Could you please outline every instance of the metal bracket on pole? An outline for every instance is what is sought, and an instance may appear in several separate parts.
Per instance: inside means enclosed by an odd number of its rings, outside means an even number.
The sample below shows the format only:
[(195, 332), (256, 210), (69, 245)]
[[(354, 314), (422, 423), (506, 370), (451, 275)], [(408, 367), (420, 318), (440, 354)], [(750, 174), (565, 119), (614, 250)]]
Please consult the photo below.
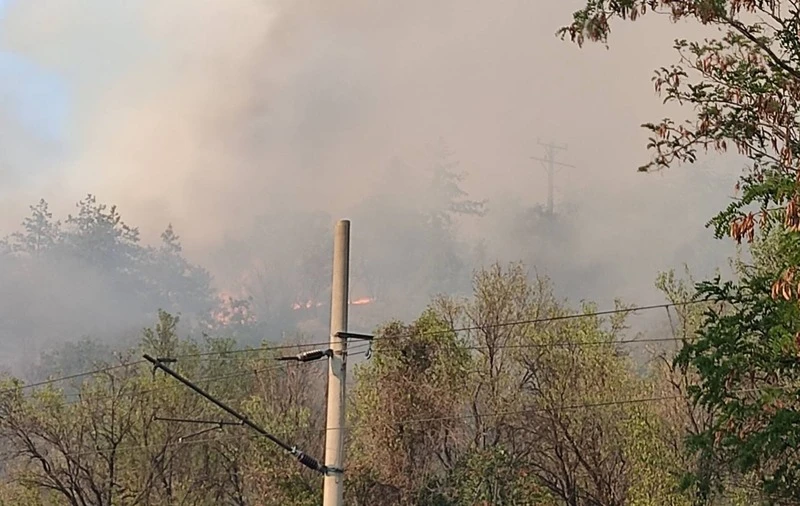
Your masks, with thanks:
[(370, 341), (374, 339), (374, 335), (356, 333), (346, 332), (339, 332), (335, 333), (336, 337), (344, 339), (351, 339), (368, 340)]
[(152, 377), (155, 378), (156, 371), (160, 368), (158, 364), (172, 363), (176, 363), (177, 359), (175, 358), (163, 357), (157, 357), (155, 358), (156, 364), (155, 362), (152, 371)]
[(369, 342), (369, 346), (367, 350), (365, 355), (367, 359), (371, 358), (372, 354), (372, 343), (374, 339), (374, 336), (369, 334), (354, 333), (341, 331), (334, 334), (334, 336), (343, 339), (353, 339), (367, 341)]

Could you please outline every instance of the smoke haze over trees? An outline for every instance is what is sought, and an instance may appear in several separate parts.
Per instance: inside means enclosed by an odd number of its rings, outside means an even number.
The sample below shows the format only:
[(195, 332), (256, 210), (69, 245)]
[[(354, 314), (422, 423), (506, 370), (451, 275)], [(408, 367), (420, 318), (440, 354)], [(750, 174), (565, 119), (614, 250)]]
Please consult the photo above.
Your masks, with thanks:
[[(800, 203), (789, 196), (795, 180), (771, 166), (766, 180), (744, 177), (745, 199), (731, 194), (742, 169), (764, 161), (750, 152), (681, 158), (695, 163), (637, 177), (646, 142), (636, 126), (666, 113), (652, 91), (651, 70), (673, 61), (673, 35), (702, 39), (709, 20), (726, 23), (719, 1), (680, 0), (701, 23), (675, 27), (653, 15), (619, 28), (617, 50), (578, 49), (553, 35), (577, 8), (573, 36), (604, 39), (606, 3), (628, 18), (627, 4), (602, 0), (517, 2), (317, 0), (249, 2), (55, 0), (48, 2), (0, 1), (0, 54), (13, 54), (53, 79), (69, 105), (64, 128), (45, 134), (53, 116), (30, 128), (10, 100), (0, 100), (1, 163), (0, 366), (15, 373), (0, 378), (0, 503), (85, 505), (252, 504), (265, 497), (274, 504), (317, 505), (320, 479), (287, 461), (273, 446), (233, 427), (197, 432), (158, 419), (162, 416), (218, 417), (211, 406), (134, 361), (144, 352), (177, 359), (176, 368), (318, 457), (323, 446), (324, 381), (317, 364), (276, 364), (274, 343), (327, 341), (333, 222), (341, 217), (353, 220), (349, 328), (378, 333), (370, 358), (356, 365), (348, 421), (347, 495), (352, 504), (640, 506), (705, 504), (738, 505), (796, 492), (799, 466), (792, 459), (796, 400), (772, 401), (783, 374), (794, 374), (798, 339), (793, 291)], [(742, 240), (760, 233), (745, 210), (754, 193), (779, 207), (764, 210), (763, 231), (752, 247), (716, 242), (704, 224), (722, 209), (712, 223)], [(549, 190), (537, 139), (569, 144), (555, 177), (554, 213), (545, 210)], [(725, 124), (711, 107), (700, 114), (716, 117), (713, 144), (727, 138), (743, 143), (740, 118)], [(725, 411), (732, 383), (768, 388), (764, 394), (734, 398), (747, 412)], [(650, 311), (628, 316), (626, 307), (666, 301), (676, 306)], [(21, 382), (66, 375), (69, 381), (21, 386)], [(757, 111), (772, 120), (780, 109), (761, 101)], [(696, 105), (709, 97), (668, 91)], [(686, 263), (692, 276), (680, 280), (671, 270)], [(690, 285), (727, 268), (726, 279)], [(677, 121), (692, 111), (665, 107)], [(26, 88), (25, 76), (1, 92)], [(111, 364), (96, 375), (70, 375)], [(658, 0), (637, 2), (642, 12)], [(719, 303), (691, 300), (698, 293)], [(614, 315), (591, 314), (614, 306)]]
[[(68, 215), (64, 221), (55, 218), (44, 199), (30, 209), (30, 215), (24, 219), (21, 230), (10, 235), (3, 241), (0, 259), (3, 286), (10, 288), (2, 306), (4, 326), (2, 339), (4, 353), (31, 352), (48, 343), (59, 343), (89, 336), (120, 340), (156, 314), (158, 308), (200, 316), (211, 310), (214, 296), (210, 285), (211, 277), (205, 270), (189, 263), (182, 255), (179, 239), (171, 226), (166, 227), (158, 247), (141, 245), (138, 230), (125, 223), (115, 207), (100, 203), (90, 194), (76, 205), (77, 213)], [(27, 350), (18, 350), (23, 342)]]
[[(654, 20), (617, 36), (635, 38), (642, 30), (653, 36), (652, 43), (579, 51), (551, 35), (573, 8), (566, 2), (435, 3), (407, 2), (401, 10), (389, 2), (282, 2), (143, 2), (122, 6), (98, 0), (56, 0), (45, 8), (35, 2), (10, 1), (0, 16), (0, 49), (55, 77), (68, 95), (67, 127), (45, 141), (57, 145), (47, 163), (17, 155), (4, 161), (2, 235), (15, 233), (29, 206), (44, 197), (57, 217), (65, 217), (87, 192), (118, 208), (125, 221), (140, 230), (140, 243), (158, 247), (162, 230), (171, 222), (181, 239), (183, 258), (210, 271), (214, 293), (248, 299), (277, 338), (306, 317), (281, 315), (287, 305), (325, 298), (329, 225), (340, 216), (354, 219), (355, 297), (374, 297), (382, 307), (364, 305), (364, 324), (372, 325), (388, 316), (411, 317), (437, 292), (463, 291), (472, 268), (499, 260), (521, 260), (554, 278), (560, 290), (575, 298), (591, 298), (606, 306), (617, 296), (648, 302), (659, 297), (651, 286), (654, 271), (688, 262), (706, 269), (727, 256), (707, 249), (702, 224), (725, 199), (741, 164), (735, 158), (710, 162), (703, 171), (684, 169), (653, 177), (632, 177), (629, 170), (641, 160), (636, 125), (651, 118), (660, 103), (645, 89), (654, 60), (672, 61), (670, 52), (655, 40), (670, 41), (672, 27)], [(545, 171), (529, 157), (542, 155), (536, 138), (569, 144), (561, 160), (574, 166), (556, 174), (556, 225), (545, 223), (533, 210), (546, 200)], [(50, 329), (49, 335), (83, 333), (79, 327)], [(45, 134), (13, 128), (33, 142)], [(477, 211), (481, 202), (483, 214), (452, 215), (452, 211)], [(454, 172), (449, 176), (437, 175), (436, 163)], [(31, 170), (48, 177), (20, 177)]]

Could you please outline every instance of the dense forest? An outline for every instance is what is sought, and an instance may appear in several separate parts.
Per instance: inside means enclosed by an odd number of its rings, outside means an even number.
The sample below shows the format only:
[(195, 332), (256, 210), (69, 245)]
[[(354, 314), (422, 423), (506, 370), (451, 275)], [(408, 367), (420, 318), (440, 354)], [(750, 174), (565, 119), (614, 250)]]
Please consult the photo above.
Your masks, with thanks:
[[(347, 496), (349, 504), (691, 504), (691, 497), (678, 491), (682, 472), (700, 464), (685, 453), (684, 436), (709, 426), (711, 414), (685, 401), (688, 377), (669, 365), (668, 355), (660, 354), (642, 371), (626, 354), (627, 344), (618, 342), (625, 329), (626, 307), (609, 317), (579, 316), (596, 310), (590, 303), (574, 309), (554, 296), (549, 280), (530, 277), (522, 265), (495, 266), (477, 273), (469, 299), (438, 297), (414, 322), (390, 322), (379, 328), (370, 357), (357, 365), (348, 412)], [(176, 318), (163, 311), (152, 329), (145, 330), (139, 342), (98, 375), (28, 388), (10, 379), (3, 385), (2, 412), (6, 482), (2, 489), (3, 504), (210, 504), (319, 504), (320, 478), (294, 461), (268, 441), (242, 427), (213, 423), (234, 420), (182, 385), (142, 363), (141, 352), (177, 359), (175, 369), (309, 453), (321, 457), (323, 439), (325, 371), (318, 363), (284, 365), (273, 358), (309, 348), (290, 344), (239, 351), (231, 339), (214, 339), (198, 342), (179, 338)], [(675, 306), (675, 342), (693, 337), (704, 308), (700, 304)], [(665, 274), (659, 283), (671, 301), (685, 302), (691, 287)], [(728, 495), (748, 499), (752, 491), (737, 485)], [(350, 348), (354, 356), (367, 352), (364, 344)], [(174, 419), (208, 420), (206, 424), (180, 423)]]
[[(662, 171), (697, 162), (704, 152), (738, 153), (749, 165), (736, 186), (737, 196), (707, 223), (717, 238), (740, 247), (727, 275), (693, 277), (654, 267), (655, 284), (666, 302), (642, 309), (619, 300), (614, 310), (561, 296), (559, 286), (531, 265), (485, 261), (486, 250), (464, 242), (458, 232), (459, 219), (479, 219), (489, 213), (486, 201), (473, 199), (459, 186), (465, 177), (443, 142), (432, 152), (430, 174), (415, 203), (381, 196), (381, 207), (361, 203), (368, 254), (353, 266), (353, 290), (375, 298), (374, 313), (383, 315), (372, 343), (353, 345), (346, 431), (346, 504), (399, 506), (534, 505), (605, 506), (800, 504), (800, 283), (800, 170), (799, 6), (782, 0), (588, 0), (559, 35), (579, 44), (608, 41), (613, 23), (646, 19), (654, 13), (719, 29), (718, 38), (675, 42), (679, 63), (657, 70), (653, 85), (666, 101), (692, 106), (688, 121), (663, 120), (645, 125), (653, 158), (640, 172)], [(242, 296), (219, 295), (208, 272), (185, 258), (176, 231), (167, 226), (158, 246), (145, 245), (115, 209), (89, 196), (64, 220), (55, 220), (45, 201), (33, 206), (22, 230), (3, 241), (0, 279), (15, 292), (3, 303), (2, 338), (18, 348), (57, 340), (59, 329), (69, 332), (25, 374), (5, 374), (0, 382), (0, 505), (130, 506), (193, 505), (318, 505), (322, 480), (265, 438), (239, 425), (201, 397), (142, 360), (143, 353), (167, 359), (177, 371), (309, 455), (323, 457), (325, 361), (300, 363), (275, 359), (323, 346), (324, 314), (307, 314), (328, 291), (329, 216), (307, 212), (294, 251), (267, 240), (287, 225), (277, 214), (258, 218), (247, 243), (230, 242), (227, 258), (231, 266), (246, 266)], [(552, 218), (531, 207), (512, 212), (520, 220), (508, 227), (523, 238), (539, 233), (563, 247), (537, 251), (545, 258), (565, 257), (576, 239), (565, 217)], [(631, 314), (659, 310), (667, 313), (669, 327), (630, 331)], [(390, 304), (411, 295), (425, 303), (404, 306), (398, 319), (387, 316)], [(391, 227), (394, 242), (379, 241), (380, 224)], [(370, 320), (356, 315), (353, 326)], [(399, 160), (389, 171), (405, 170)]]
[[(20, 229), (0, 241), (0, 283), (16, 288), (3, 299), (4, 323), (0, 330), (0, 365), (33, 359), (42, 349), (84, 339), (112, 348), (118, 343), (133, 344), (140, 329), (156, 318), (158, 308), (180, 315), (186, 332), (214, 334), (225, 321), (225, 335), (252, 346), (266, 338), (280, 341), (285, 335), (325, 332), (330, 271), (331, 217), (327, 212), (292, 209), (255, 216), (239, 234), (228, 238), (213, 253), (214, 279), (208, 268), (190, 262), (177, 231), (168, 224), (156, 245), (146, 243), (139, 228), (125, 221), (120, 210), (90, 194), (75, 204), (75, 212), (59, 218), (44, 199), (32, 206)], [(358, 203), (351, 210), (352, 218), (360, 224), (352, 272), (352, 298), (371, 305), (353, 312), (356, 319), (374, 325), (377, 314), (413, 315), (436, 293), (466, 293), (475, 256), (469, 244), (459, 237), (457, 218), (485, 215), (485, 201), (472, 200), (460, 186), (466, 176), (443, 139), (429, 147), (428, 164), (420, 169), (426, 176), (425, 182), (415, 190), (421, 197), (419, 202), (408, 202), (387, 192)], [(388, 187), (402, 161), (391, 161), (385, 177)], [(241, 324), (233, 330), (231, 317)], [(27, 341), (24, 351), (17, 344)]]

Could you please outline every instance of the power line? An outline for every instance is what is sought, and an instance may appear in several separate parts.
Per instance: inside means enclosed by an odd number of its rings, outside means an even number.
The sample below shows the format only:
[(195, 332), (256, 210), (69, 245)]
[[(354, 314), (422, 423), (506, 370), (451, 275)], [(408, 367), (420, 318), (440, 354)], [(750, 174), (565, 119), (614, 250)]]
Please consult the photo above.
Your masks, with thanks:
[[(482, 325), (476, 325), (437, 331), (416, 332), (391, 336), (376, 336), (373, 340), (398, 339), (426, 335), (441, 335), (446, 334), (522, 325), (527, 325), (591, 317), (660, 309), (698, 304), (708, 302), (695, 300), (682, 302), (660, 304), (574, 314), (563, 315)], [(326, 341), (313, 343), (301, 343), (268, 347), (248, 348), (233, 350), (212, 351), (177, 355), (171, 358), (191, 358), (264, 352), (291, 349), (296, 349), (301, 347), (322, 346), (330, 344)], [(91, 376), (117, 369), (142, 364), (143, 360), (130, 362), (43, 381), (0, 391), (0, 395), (18, 390), (23, 390), (84, 377)], [(664, 340), (678, 340), (678, 338), (672, 338)], [(639, 342), (649, 342), (643, 339)]]
[(329, 471), (328, 467), (322, 464), (317, 460), (299, 449), (295, 446), (291, 446), (272, 434), (264, 428), (251, 420), (246, 416), (210, 394), (190, 380), (173, 370), (157, 359), (146, 354), (142, 355), (147, 361), (152, 363), (156, 368), (161, 370), (198, 394), (219, 408), (240, 421), (244, 425), (252, 429), (260, 435), (266, 438), (297, 459), (300, 463), (308, 468), (326, 475)]
[[(208, 376), (199, 378), (194, 382), (201, 383), (209, 383), (233, 378), (259, 374), (275, 370), (284, 369), (291, 367), (290, 363), (284, 362), (268, 367), (254, 369), (216, 376)], [(170, 384), (143, 390), (129, 392), (118, 395), (109, 395), (97, 397), (93, 397), (89, 399), (93, 401), (127, 397), (152, 393), (160, 391), (176, 389), (181, 385), (178, 384)], [(348, 354), (351, 356), (366, 355), (366, 350)], [(78, 399), (76, 402), (66, 403), (66, 405), (77, 405), (86, 403), (82, 400)], [(66, 394), (72, 397), (81, 397), (80, 393)], [(366, 344), (354, 345), (354, 348), (366, 346)]]
[[(636, 404), (655, 402), (684, 398), (684, 396), (675, 394), (677, 395), (659, 396), (629, 399), (619, 399), (601, 402), (575, 404), (559, 406), (552, 408), (533, 408), (521, 410), (505, 411), (498, 411), (486, 413), (455, 415), (436, 417), (412, 419), (400, 420), (391, 423), (398, 424), (425, 423), (438, 421), (459, 420), (489, 418), (512, 415), (525, 414), (532, 414), (550, 411), (564, 411)], [(344, 428), (350, 430), (373, 424), (354, 424)]]
[(685, 341), (685, 338), (676, 337), (670, 337), (666, 338), (648, 338), (600, 341), (590, 342), (574, 342), (538, 343), (512, 344), (505, 344), (493, 346), (482, 345), (466, 346), (465, 349), (471, 350), (496, 349), (531, 348), (535, 349), (542, 348), (553, 348), (562, 347), (566, 348), (573, 347), (614, 345), (648, 343)]
[[(616, 399), (591, 403), (581, 403), (558, 406), (547, 408), (533, 408), (521, 410), (501, 411), (473, 414), (475, 413), (448, 416), (421, 418), (410, 418), (392, 421), (393, 424), (425, 423), (438, 421), (459, 420), (479, 419), (484, 417), (488, 418), (511, 415), (540, 413), (548, 411), (564, 411), (636, 404), (641, 404), (686, 398), (686, 395), (675, 394), (671, 395), (655, 396), (627, 399)], [(77, 455), (105, 452), (110, 451), (129, 451), (181, 444), (190, 444), (210, 442), (239, 437), (231, 435), (216, 438), (186, 442), (166, 443), (147, 445), (92, 450)], [(373, 423), (356, 423), (344, 427), (345, 430), (352, 430), (356, 428), (364, 428), (378, 425)], [(757, 388), (749, 388), (734, 391), (730, 393), (752, 393), (762, 390)], [(787, 385), (782, 388), (797, 388), (791, 385)], [(321, 429), (321, 433), (328, 429)]]
[[(591, 317), (660, 309), (705, 303), (708, 301), (689, 301), (659, 304), (590, 312), (512, 321), (494, 324), (476, 325), (437, 331), (416, 332), (389, 336), (376, 336), (372, 340), (397, 339), (420, 336), (437, 335), (511, 326), (526, 325)], [(188, 358), (232, 354), (266, 352), (276, 350), (282, 350), (303, 347), (322, 346), (329, 345), (328, 341), (292, 344), (272, 347), (268, 346), (262, 347), (220, 351), (212, 351), (190, 354), (176, 355), (175, 358)]]
[(304, 347), (321, 346), (330, 344), (326, 341), (324, 342), (298, 343), (273, 346), (265, 346), (253, 348), (246, 348), (230, 350), (210, 351), (176, 355), (172, 358), (191, 358), (237, 354), (245, 353), (264, 352), (285, 350), (292, 349), (296, 349)]
[[(688, 398), (688, 395), (674, 394), (672, 395), (655, 396), (627, 399), (616, 399), (591, 403), (580, 403), (544, 408), (540, 407), (521, 410), (505, 411), (498, 411), (486, 413), (470, 414), (400, 420), (393, 422), (397, 424), (422, 423), (438, 421), (476, 419), (521, 414), (531, 414), (549, 411), (564, 411), (636, 404), (640, 404)], [(760, 392), (762, 388), (746, 388), (731, 391), (730, 394), (740, 394)], [(344, 428), (350, 429), (373, 425), (374, 424), (354, 424)], [(778, 389), (798, 388), (796, 385), (784, 385)]]
[[(684, 341), (684, 338), (674, 337), (667, 338), (647, 338), (623, 340), (588, 342), (575, 343), (571, 342), (549, 343), (503, 344), (492, 347), (494, 349), (537, 349), (542, 348), (575, 347), (631, 344)], [(194, 381), (201, 383), (207, 383), (251, 375), (255, 375), (274, 370), (283, 369), (290, 365), (285, 362), (274, 366), (237, 372), (224, 375), (201, 377)], [(112, 395), (92, 398), (91, 400), (99, 400), (144, 394), (176, 388), (180, 385), (164, 385), (164, 386), (133, 392), (118, 396)], [(490, 347), (476, 345), (463, 347), (469, 350), (478, 350), (486, 349)], [(351, 356), (367, 355), (368, 350), (347, 353)], [(352, 346), (358, 348), (368, 347), (370, 343), (360, 343)], [(66, 394), (77, 398), (80, 393)], [(74, 405), (82, 403), (78, 401), (67, 405)]]
[(690, 301), (623, 308), (575, 314), (570, 314), (513, 321), (490, 324), (476, 325), (438, 331), (416, 332), (391, 336), (378, 336), (374, 340), (385, 339), (395, 339), (413, 337), (423, 335), (439, 335), (462, 332), (492, 329), (521, 325), (527, 325), (550, 322), (592, 317), (651, 310), (705, 303), (708, 301)]
[[(145, 360), (134, 361), (101, 368), (65, 376), (50, 379), (6, 389), (0, 391), (0, 395), (49, 385), (56, 383), (92, 376), (119, 369), (144, 364)], [(239, 353), (269, 351), (274, 350), (294, 348), (299, 345), (287, 345), (270, 348), (260, 348), (233, 350), (229, 352), (224, 351), (195, 354), (182, 354), (176, 355), (172, 358), (184, 358), (205, 356), (220, 355), (231, 353)], [(354, 348), (365, 347), (368, 343), (355, 345)], [(236, 373), (239, 374), (252, 374), (252, 370), (244, 373)], [(365, 352), (357, 352), (352, 355), (359, 355)], [(313, 344), (305, 344), (299, 346), (313, 346)], [(209, 380), (209, 378), (204, 378), (204, 380)]]
[[(523, 414), (532, 414), (536, 412), (588, 409), (619, 405), (640, 404), (681, 398), (685, 397), (680, 395), (672, 395), (670, 396), (656, 396), (643, 398), (621, 399), (602, 402), (566, 405), (553, 408), (533, 408), (524, 410), (502, 411), (474, 414), (469, 414), (424, 418), (413, 418), (393, 421), (392, 424), (404, 424), (423, 423), (439, 421), (476, 419)], [(237, 435), (229, 435), (216, 438), (211, 438), (200, 440), (156, 444), (119, 447), (115, 449), (109, 448), (84, 452), (78, 455), (97, 453), (102, 453), (114, 450), (115, 452), (130, 451), (167, 446), (174, 446), (184, 444), (197, 444), (241, 437)], [(344, 427), (344, 430), (352, 430), (358, 428), (363, 428), (378, 425), (371, 423), (353, 424)], [(341, 430), (341, 428), (333, 428), (329, 429), (321, 429), (320, 433), (329, 430)]]
[[(257, 375), (262, 373), (285, 368), (287, 364), (279, 364), (268, 367), (237, 372), (223, 375), (201, 377), (196, 382), (209, 383), (239, 377), (250, 375)], [(109, 395), (89, 398), (92, 400), (102, 400), (147, 394), (167, 390), (177, 389), (181, 385), (175, 384), (170, 384), (152, 388), (124, 393), (117, 395)], [(85, 403), (80, 398), (81, 392), (67, 395), (69, 396), (78, 397), (78, 401), (71, 403), (67, 405), (76, 405)]]
[(229, 435), (212, 438), (199, 439), (188, 441), (179, 439), (173, 442), (164, 442), (157, 444), (153, 444), (129, 446), (122, 446), (114, 448), (100, 448), (77, 453), (76, 457), (110, 452), (121, 453), (144, 450), (152, 448), (157, 448), (207, 443), (230, 439), (240, 438), (240, 435)]
[(167, 417), (155, 416), (153, 420), (168, 422), (186, 423), (195, 424), (207, 425), (230, 426), (239, 426), (243, 424), (240, 422), (235, 422), (220, 420), (193, 419), (181, 418)]
[(124, 363), (93, 370), (56, 378), (54, 378), (7, 389), (0, 391), (0, 395), (13, 392), (19, 390), (24, 390), (56, 383), (100, 374), (114, 370), (138, 365), (147, 362), (143, 360), (138, 360), (132, 362)]
[[(389, 336), (375, 336), (372, 341), (391, 339), (398, 339), (421, 336), (440, 335), (454, 333), (533, 324), (575, 319), (651, 310), (707, 303), (707, 301), (694, 300), (681, 302), (667, 303), (599, 311), (520, 320), (491, 324), (467, 326), (437, 331), (421, 331)], [(291, 348), (299, 346), (322, 346), (330, 344), (326, 342), (307, 343), (299, 345), (290, 345), (278, 347), (251, 348), (218, 352), (214, 351), (185, 355), (177, 355), (176, 358), (219, 355), (233, 353), (251, 353)], [(669, 338), (668, 340), (676, 340), (679, 338)], [(638, 341), (647, 342), (643, 339)]]
[[(496, 345), (493, 349), (534, 349), (545, 348), (595, 346), (629, 344), (682, 341), (683, 338), (671, 337), (669, 338), (650, 338), (623, 340), (574, 343), (567, 342), (557, 343), (533, 343)], [(198, 383), (209, 383), (234, 378), (264, 373), (289, 367), (289, 363), (285, 362), (273, 366), (237, 372), (223, 375), (202, 377), (194, 380)], [(91, 400), (101, 400), (122, 397), (139, 395), (178, 388), (180, 385), (164, 385), (154, 388), (131, 392), (117, 396), (111, 395), (91, 398)], [(488, 349), (489, 346), (466, 346), (465, 349), (474, 350)], [(367, 355), (368, 350), (353, 352), (348, 352), (349, 356)], [(353, 349), (368, 347), (370, 343), (360, 343), (352, 346)], [(68, 394), (68, 396), (79, 397), (80, 393)], [(80, 400), (67, 405), (73, 405), (82, 404)]]

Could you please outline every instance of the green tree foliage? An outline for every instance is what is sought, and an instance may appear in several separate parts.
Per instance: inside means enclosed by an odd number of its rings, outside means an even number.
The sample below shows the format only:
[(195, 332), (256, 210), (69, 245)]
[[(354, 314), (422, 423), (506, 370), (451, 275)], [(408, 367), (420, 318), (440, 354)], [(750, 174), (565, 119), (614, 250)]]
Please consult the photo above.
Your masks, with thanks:
[[(531, 284), (522, 266), (514, 265), (506, 270), (498, 266), (476, 274), (472, 299), (439, 298), (411, 327), (395, 323), (381, 330), (374, 361), (360, 369), (351, 416), (353, 457), (358, 463), (352, 472), (349, 493), (356, 504), (507, 505), (549, 504), (588, 505), (667, 504), (678, 485), (643, 492), (637, 478), (657, 466), (641, 455), (643, 445), (651, 445), (653, 454), (659, 441), (652, 432), (640, 429), (656, 423), (648, 405), (619, 403), (620, 399), (634, 400), (648, 394), (647, 382), (637, 378), (627, 358), (612, 344), (623, 328), (623, 317), (605, 321), (598, 317), (562, 318), (575, 313), (554, 297), (548, 280), (538, 279)], [(511, 322), (550, 319), (550, 321), (507, 325)], [(590, 312), (594, 307), (587, 305), (580, 309)], [(470, 329), (457, 334), (455, 328)]]
[[(174, 380), (143, 365), (120, 365), (85, 380), (68, 393), (57, 383), (32, 390), (21, 390), (19, 381), (7, 380), (0, 389), (0, 447), (4, 453), (3, 485), (0, 489), (0, 501), (26, 500), (25, 505), (115, 506), (185, 504), (199, 505), (300, 505), (315, 504), (320, 480), (270, 444), (255, 437), (243, 427), (188, 424), (161, 420), (165, 418), (195, 418), (203, 420), (231, 420), (216, 408)], [(229, 340), (210, 340), (202, 345), (177, 338), (178, 319), (161, 311), (157, 325), (145, 331), (140, 346), (122, 359), (128, 363), (143, 351), (162, 357), (180, 357), (175, 367), (203, 387), (243, 411), (281, 437), (299, 443), (312, 454), (321, 453), (320, 406), (312, 392), (322, 388), (320, 369), (275, 368), (274, 353), (228, 354), (234, 343)], [(210, 358), (202, 358), (198, 353), (211, 353)]]
[(358, 504), (372, 504), (376, 497), (391, 494), (398, 504), (418, 504), (427, 483), (435, 479), (440, 466), (452, 466), (459, 422), (451, 418), (464, 396), (462, 390), (469, 367), (469, 353), (443, 320), (430, 309), (410, 327), (397, 322), (383, 328), (374, 363), (359, 372), (355, 395), (360, 400), (353, 405), (356, 423), (352, 445), (356, 457), (355, 472), (363, 476), (354, 492)]
[(693, 503), (732, 505), (761, 504), (764, 498), (757, 488), (757, 477), (752, 473), (740, 473), (734, 476), (717, 476), (725, 491), (710, 498), (696, 487), (690, 487), (696, 479), (708, 480), (719, 467), (705, 455), (692, 451), (692, 441), (716, 425), (718, 415), (701, 404), (694, 401), (692, 393), (700, 378), (695, 368), (688, 368), (675, 359), (676, 355), (696, 340), (703, 327), (706, 312), (712, 307), (712, 303), (698, 303), (694, 300), (696, 282), (687, 269), (685, 278), (678, 278), (673, 271), (662, 273), (658, 276), (656, 285), (674, 306), (668, 310), (670, 333), (677, 341), (656, 352), (648, 370), (654, 396), (663, 399), (654, 406), (657, 417), (657, 425), (648, 427), (654, 431), (656, 445), (641, 455), (647, 455), (653, 469), (660, 478), (649, 482), (643, 490), (662, 488), (665, 483), (674, 488), (689, 489), (680, 504), (686, 504), (690, 497)]
[[(587, 302), (576, 308), (556, 297), (548, 279), (530, 277), (520, 264), (496, 266), (475, 273), (471, 297), (437, 297), (412, 323), (390, 322), (378, 328), (373, 357), (357, 366), (348, 409), (346, 504), (389, 506), (532, 506), (688, 506), (701, 496), (680, 489), (684, 471), (715, 470), (723, 454), (715, 453), (714, 460), (685, 452), (686, 434), (698, 441), (726, 415), (704, 404), (694, 405), (686, 391), (704, 377), (697, 370), (688, 375), (665, 356), (642, 375), (617, 341), (625, 331), (625, 308), (608, 318), (590, 314), (597, 308)], [(179, 318), (161, 310), (154, 325), (143, 332), (137, 345), (108, 364), (112, 366), (95, 375), (31, 388), (10, 377), (0, 387), (0, 503), (65, 506), (254, 505), (319, 506), (322, 478), (303, 467), (270, 442), (239, 426), (183, 423), (164, 419), (177, 418), (232, 422), (228, 416), (184, 386), (146, 364), (131, 364), (143, 353), (176, 359), (175, 369), (282, 439), (317, 457), (323, 457), (326, 362), (300, 364), (273, 361), (277, 354), (294, 354), (297, 350), (260, 348), (233, 353), (235, 339), (215, 338), (197, 342), (179, 337)], [(686, 342), (700, 342), (707, 307), (679, 307), (673, 322), (674, 334)], [(759, 497), (747, 489), (759, 475), (741, 472), (736, 486), (713, 504), (729, 506), (751, 504)], [(658, 284), (675, 303), (691, 297), (691, 285), (665, 273)]]
[(686, 344), (677, 357), (677, 364), (697, 371), (698, 382), (689, 389), (695, 399), (714, 415), (714, 424), (690, 439), (690, 448), (699, 454), (702, 460), (712, 463), (712, 473), (701, 473), (693, 476), (704, 497), (721, 490), (726, 478), (755, 473), (767, 496), (792, 498), (800, 495), (800, 460), (795, 456), (796, 439), (798, 358), (797, 323), (800, 319), (796, 301), (773, 298), (770, 293), (775, 274), (759, 275), (756, 269), (747, 268), (735, 281), (722, 281), (718, 279), (698, 284), (697, 295), (719, 304), (708, 310), (696, 340)]
[(729, 0), (588, 0), (584, 9), (575, 13), (573, 23), (560, 32), (580, 44), (586, 39), (606, 41), (613, 18), (634, 20), (650, 12), (666, 13), (675, 21), (689, 20), (719, 28), (721, 36), (700, 41), (676, 40), (680, 63), (656, 71), (655, 86), (667, 101), (691, 105), (695, 114), (683, 124), (667, 119), (644, 126), (653, 133), (648, 146), (655, 152), (652, 161), (640, 169), (645, 171), (697, 160), (699, 150), (736, 151), (753, 162), (737, 186), (742, 195), (710, 221), (718, 237), (729, 234), (738, 242), (751, 242), (750, 262), (741, 262), (733, 280), (718, 278), (698, 284), (696, 296), (714, 303), (706, 312), (695, 339), (685, 343), (677, 361), (687, 374), (697, 375), (688, 393), (708, 412), (712, 422), (689, 439), (704, 471), (691, 476), (701, 497), (710, 498), (730, 480), (752, 475), (773, 504), (800, 497), (800, 463), (795, 450), (797, 443), (798, 317), (796, 269), (800, 256), (797, 158), (800, 153), (798, 121), (800, 66), (799, 6), (793, 1)]

